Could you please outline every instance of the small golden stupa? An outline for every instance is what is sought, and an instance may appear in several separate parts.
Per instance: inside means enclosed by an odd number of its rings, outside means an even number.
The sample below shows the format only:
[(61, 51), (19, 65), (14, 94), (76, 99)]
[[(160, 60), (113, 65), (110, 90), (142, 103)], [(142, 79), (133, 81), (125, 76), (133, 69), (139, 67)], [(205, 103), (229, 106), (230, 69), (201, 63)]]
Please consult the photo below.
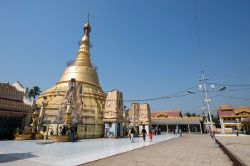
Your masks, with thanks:
[(54, 134), (61, 135), (57, 133), (59, 133), (62, 126), (66, 126), (70, 127), (74, 126), (77, 131), (77, 137), (81, 139), (86, 138), (96, 138), (103, 137), (104, 130), (103, 123), (103, 112), (105, 103), (106, 95), (100, 86), (98, 76), (96, 69), (92, 66), (90, 56), (90, 35), (91, 27), (88, 19), (87, 23), (84, 26), (84, 33), (80, 43), (80, 47), (77, 54), (76, 58), (73, 63), (68, 66), (65, 70), (60, 79), (53, 87), (45, 91), (42, 95), (38, 97), (37, 103), (39, 110), (38, 130), (44, 131), (46, 130), (49, 134), (51, 129)]

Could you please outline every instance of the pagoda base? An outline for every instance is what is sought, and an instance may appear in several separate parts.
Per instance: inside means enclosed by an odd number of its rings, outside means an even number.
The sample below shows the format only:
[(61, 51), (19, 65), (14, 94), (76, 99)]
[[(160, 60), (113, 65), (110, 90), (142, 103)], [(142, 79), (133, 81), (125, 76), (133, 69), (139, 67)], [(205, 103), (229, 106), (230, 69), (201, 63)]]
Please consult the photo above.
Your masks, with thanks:
[(100, 138), (104, 137), (104, 126), (101, 124), (80, 124), (78, 125), (77, 126), (77, 138), (80, 139), (87, 139)]
[(44, 138), (43, 134), (39, 133), (36, 133), (35, 138), (36, 140), (40, 139), (44, 139)]
[(48, 137), (48, 139), (54, 142), (70, 142), (70, 136), (68, 135), (63, 136), (57, 135), (52, 135)]
[(15, 140), (33, 140), (35, 137), (35, 133), (31, 133), (29, 134), (16, 134), (15, 136)]

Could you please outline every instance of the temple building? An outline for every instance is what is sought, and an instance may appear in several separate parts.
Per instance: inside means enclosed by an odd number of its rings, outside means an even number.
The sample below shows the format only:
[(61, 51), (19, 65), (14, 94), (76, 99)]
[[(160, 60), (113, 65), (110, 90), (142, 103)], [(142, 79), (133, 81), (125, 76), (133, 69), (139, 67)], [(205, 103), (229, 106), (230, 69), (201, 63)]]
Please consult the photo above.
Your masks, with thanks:
[(183, 117), (181, 111), (182, 110), (170, 110), (168, 111), (164, 111), (152, 112), (151, 115), (151, 120), (152, 128), (155, 129), (159, 130), (159, 128), (161, 132), (172, 132), (176, 129), (181, 129), (183, 133), (184, 132), (192, 133), (190, 132), (197, 133), (202, 133), (202, 118), (198, 117)]
[(128, 111), (128, 117), (129, 123), (128, 128), (132, 128), (133, 127), (135, 129), (136, 133), (140, 134), (140, 132), (144, 126), (146, 130), (148, 134), (149, 133), (151, 120), (151, 113), (149, 104), (145, 103), (145, 104), (136, 103), (132, 103), (129, 110)]
[(80, 47), (73, 63), (68, 66), (64, 71), (60, 79), (54, 86), (47, 90), (40, 96), (38, 97), (37, 104), (39, 111), (38, 129), (42, 131), (49, 130), (54, 131), (50, 133), (58, 134), (58, 129), (64, 125), (73, 126), (77, 132), (77, 136), (79, 139), (88, 138), (96, 138), (103, 137), (104, 130), (103, 119), (103, 114), (106, 96), (102, 89), (100, 85), (96, 68), (94, 68), (91, 62), (90, 53), (90, 38), (91, 26), (88, 20), (83, 29), (84, 33), (82, 38), (80, 42)]
[(242, 107), (234, 108), (229, 105), (225, 105), (218, 107), (217, 112), (217, 113), (220, 120), (221, 128), (221, 133), (226, 134), (230, 134), (235, 132), (235, 130), (242, 131), (250, 131), (249, 118), (250, 120), (250, 107)]
[(183, 117), (181, 111), (182, 110), (174, 110), (162, 111), (152, 112), (151, 113), (149, 104), (146, 104), (132, 103), (128, 112), (129, 128), (134, 128), (137, 133), (137, 134), (141, 134), (142, 128), (144, 126), (148, 134), (150, 130), (159, 131), (163, 132), (168, 133), (175, 131), (177, 129), (181, 129), (183, 133), (184, 132), (189, 133), (201, 133), (203, 132), (202, 123), (203, 121), (201, 117)]
[(151, 121), (151, 116), (150, 105), (146, 103), (147, 104), (140, 104), (139, 115), (139, 131), (142, 131), (143, 127), (146, 129), (147, 133), (149, 133)]
[(16, 87), (11, 85), (8, 83), (0, 83), (0, 139), (13, 139), (14, 137), (14, 133), (17, 128), (22, 128), (20, 127), (29, 125), (31, 118), (32, 110), (32, 106), (24, 103), (25, 94), (21, 91), (19, 91)]
[(124, 137), (123, 136), (123, 127), (124, 123), (123, 114), (123, 97), (121, 92), (117, 90), (113, 90), (109, 92), (108, 91), (107, 95), (103, 117), (103, 121), (105, 126), (105, 137), (114, 138)]
[(23, 92), (24, 96), (23, 94), (23, 101), (24, 103), (29, 105), (32, 106), (36, 103), (33, 102), (35, 102), (34, 100), (28, 97), (27, 98), (28, 91), (28, 87), (26, 87), (19, 81), (17, 81), (13, 83), (12, 86), (13, 86), (19, 91)]

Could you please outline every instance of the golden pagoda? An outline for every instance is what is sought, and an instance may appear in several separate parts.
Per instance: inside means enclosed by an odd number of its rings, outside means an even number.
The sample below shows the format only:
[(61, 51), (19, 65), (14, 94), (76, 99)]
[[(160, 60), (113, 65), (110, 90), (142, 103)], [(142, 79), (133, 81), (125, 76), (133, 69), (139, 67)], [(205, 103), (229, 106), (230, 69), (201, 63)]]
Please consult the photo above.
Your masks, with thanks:
[(87, 23), (84, 26), (84, 33), (80, 43), (80, 47), (77, 54), (76, 58), (72, 64), (68, 65), (61, 77), (59, 81), (51, 88), (45, 91), (42, 95), (38, 97), (37, 104), (39, 108), (39, 113), (38, 130), (44, 131), (46, 130), (49, 134), (52, 129), (54, 134), (60, 135), (60, 130), (64, 125), (70, 127), (74, 126), (77, 131), (77, 135), (79, 139), (88, 138), (96, 138), (103, 137), (104, 130), (103, 123), (103, 112), (105, 103), (106, 95), (100, 86), (98, 76), (96, 69), (92, 66), (90, 56), (90, 35), (91, 27), (88, 19)]

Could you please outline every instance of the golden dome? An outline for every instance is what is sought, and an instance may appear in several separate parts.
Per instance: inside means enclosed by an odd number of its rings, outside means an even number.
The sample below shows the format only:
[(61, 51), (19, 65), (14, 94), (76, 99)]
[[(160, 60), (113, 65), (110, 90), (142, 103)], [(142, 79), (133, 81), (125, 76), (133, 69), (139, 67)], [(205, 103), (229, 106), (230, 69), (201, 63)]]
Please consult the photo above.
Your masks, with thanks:
[[(64, 82), (68, 82), (69, 81), (73, 78), (77, 81), (87, 84), (88, 84), (100, 87), (97, 73), (93, 67), (92, 66), (90, 58), (89, 47), (90, 43), (89, 38), (89, 31), (87, 31), (85, 30), (82, 38), (81, 41), (77, 56), (75, 60), (71, 65), (66, 68), (61, 78), (57, 84)], [(84, 28), (86, 26), (90, 28), (90, 26), (89, 21), (85, 24)]]
[(90, 27), (89, 19), (86, 24), (84, 26), (84, 33), (80, 43), (80, 47), (77, 54), (76, 58), (73, 63), (66, 68), (60, 79), (56, 84), (56, 85), (49, 89), (44, 92), (42, 96), (40, 96), (38, 102), (40, 103), (42, 99), (41, 97), (44, 95), (47, 96), (57, 96), (57, 95), (53, 93), (58, 90), (66, 92), (68, 88), (68, 83), (69, 83), (71, 79), (75, 79), (76, 82), (80, 82), (84, 84), (84, 86), (83, 84), (84, 89), (90, 87), (91, 89), (93, 88), (101, 93), (105, 96), (105, 94), (100, 86), (99, 81), (98, 75), (96, 71), (93, 67), (91, 63), (89, 47), (90, 47), (90, 39), (89, 41), (90, 35)]
[[(84, 34), (81, 40), (79, 49), (76, 58), (73, 63), (66, 68), (58, 83), (46, 91), (40, 96), (36, 102), (40, 109), (39, 119), (39, 123), (44, 124), (49, 124), (55, 127), (59, 124), (69, 123), (69, 121), (73, 124), (83, 124), (88, 126), (78, 126), (78, 129), (81, 128), (78, 133), (78, 136), (80, 139), (85, 138), (97, 138), (102, 137), (104, 132), (103, 121), (103, 112), (105, 103), (106, 95), (100, 86), (97, 72), (96, 71), (91, 64), (89, 48), (90, 44), (89, 37), (91, 27), (88, 20), (84, 27)], [(67, 110), (68, 103), (70, 103), (72, 107), (71, 114), (71, 120), (68, 119), (66, 123), (64, 116)]]
[(89, 84), (100, 87), (99, 82), (99, 80), (96, 72), (93, 68), (86, 66), (73, 65), (75, 64), (72, 65), (66, 68), (60, 80), (57, 84), (64, 82), (68, 82), (73, 78), (75, 78), (76, 81), (81, 82), (87, 84)]

